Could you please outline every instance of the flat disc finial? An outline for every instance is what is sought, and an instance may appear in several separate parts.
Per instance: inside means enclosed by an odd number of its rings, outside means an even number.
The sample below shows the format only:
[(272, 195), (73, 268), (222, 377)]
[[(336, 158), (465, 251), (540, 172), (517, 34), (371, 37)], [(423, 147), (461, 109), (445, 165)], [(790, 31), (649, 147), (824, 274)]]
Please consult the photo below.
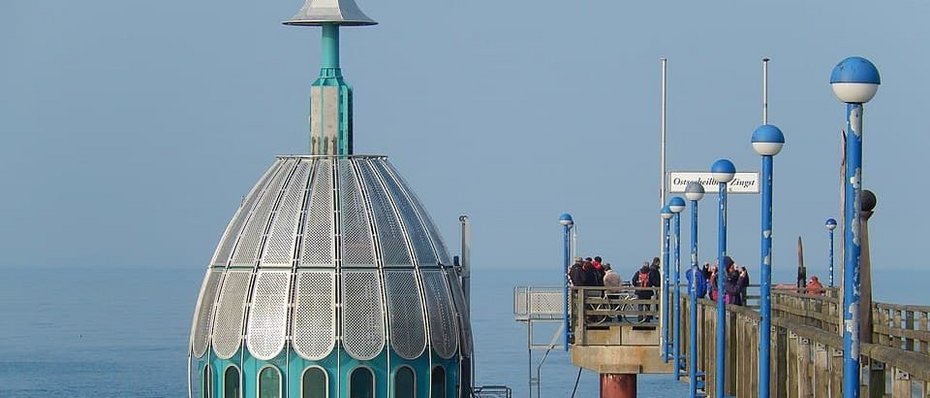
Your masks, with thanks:
[(354, 0), (306, 0), (303, 6), (298, 13), (289, 20), (282, 23), (287, 25), (300, 26), (319, 26), (325, 24), (332, 24), (348, 26), (364, 26), (377, 24), (377, 22), (370, 18), (362, 12)]

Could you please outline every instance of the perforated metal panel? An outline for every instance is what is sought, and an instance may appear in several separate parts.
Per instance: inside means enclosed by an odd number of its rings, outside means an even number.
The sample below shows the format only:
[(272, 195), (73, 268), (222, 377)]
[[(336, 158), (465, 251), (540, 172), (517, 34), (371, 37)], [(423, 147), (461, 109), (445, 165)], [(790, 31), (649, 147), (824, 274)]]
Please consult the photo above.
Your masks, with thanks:
[(412, 260), (405, 242), (402, 228), (388, 196), (371, 166), (371, 159), (358, 161), (371, 204), (379, 239), (382, 260), (385, 266), (412, 266)]
[(438, 261), (427, 234), (424, 228), (405, 193), (400, 187), (398, 183), (388, 171), (384, 167), (385, 160), (372, 161), (372, 165), (378, 170), (391, 197), (402, 218), (407, 233), (415, 250), (417, 262), (421, 265), (435, 265)]
[(450, 358), (455, 355), (458, 344), (458, 331), (456, 327), (455, 317), (452, 300), (444, 276), (440, 270), (421, 270), (421, 275), (426, 293), (426, 298), (431, 344), (438, 355), (443, 358)]
[(383, 165), (394, 177), (404, 189), (414, 208), (420, 217), (421, 221), (426, 227), (438, 256), (440, 262), (444, 265), (450, 266), (453, 265), (450, 255), (444, 240), (436, 225), (410, 186), (388, 160), (384, 159)]
[(224, 279), (213, 329), (213, 348), (218, 358), (227, 359), (233, 356), (240, 346), (243, 328), (243, 318), (251, 276), (251, 271), (228, 271)]
[(377, 271), (371, 270), (344, 270), (342, 274), (342, 300), (343, 316), (342, 321), (343, 345), (347, 353), (354, 358), (361, 360), (369, 360), (377, 356), (384, 347), (385, 339), (383, 316), (383, 308), (380, 278)]
[(304, 202), (310, 172), (313, 160), (307, 159), (300, 159), (295, 171), (287, 185), (278, 207), (274, 213), (271, 227), (265, 245), (260, 266), (265, 267), (271, 267), (275, 266), (290, 267), (292, 263), (294, 250), (295, 238), (298, 229), (300, 216)]
[(328, 159), (319, 159), (316, 163), (312, 184), (312, 190), (309, 207), (303, 231), (303, 239), (300, 266), (334, 267), (334, 238), (333, 219), (334, 215), (333, 198), (333, 183), (332, 160)]
[(385, 271), (389, 326), (391, 348), (402, 358), (412, 360), (420, 356), (426, 347), (426, 331), (423, 316), (423, 311), (420, 299), (420, 292), (414, 271)]
[(260, 271), (257, 276), (253, 288), (252, 301), (247, 324), (247, 346), (251, 354), (256, 358), (262, 360), (270, 360), (279, 354), (284, 347), (287, 327), (287, 314), (291, 280), (289, 271)]
[(334, 349), (336, 332), (336, 317), (335, 272), (331, 270), (322, 271), (298, 271), (297, 281), (296, 299), (292, 324), (293, 345), (296, 352), (302, 357), (309, 360), (322, 360)]
[(373, 248), (373, 242), (368, 213), (355, 172), (355, 168), (352, 161), (348, 159), (340, 159), (338, 163), (338, 173), (340, 204), (340, 214), (341, 218), (340, 229), (342, 257), (342, 267), (365, 266), (370, 267), (375, 265), (375, 258)]
[(469, 314), (462, 287), (458, 277), (453, 269), (445, 269), (446, 276), (450, 287), (456, 312), (459, 316), (460, 321), (458, 326), (462, 337), (460, 344), (463, 352), (470, 355), (473, 349), (472, 344), (471, 326)]
[(261, 178), (253, 187), (231, 220), (214, 254), (211, 264), (215, 266), (222, 266), (227, 264), (233, 248), (240, 234), (243, 225), (247, 219), (271, 178), (277, 173), (282, 163), (279, 161), (272, 165)]
[(240, 239), (236, 245), (231, 264), (235, 266), (253, 266), (258, 258), (263, 236), (268, 226), (269, 218), (280, 194), (281, 188), (291, 173), (295, 161), (294, 159), (283, 160), (284, 164), (269, 184), (243, 229)]
[(219, 284), (222, 278), (222, 270), (208, 270), (205, 276), (198, 301), (192, 333), (191, 343), (191, 347), (193, 355), (199, 358), (205, 354), (208, 344), (213, 322), (215, 302)]

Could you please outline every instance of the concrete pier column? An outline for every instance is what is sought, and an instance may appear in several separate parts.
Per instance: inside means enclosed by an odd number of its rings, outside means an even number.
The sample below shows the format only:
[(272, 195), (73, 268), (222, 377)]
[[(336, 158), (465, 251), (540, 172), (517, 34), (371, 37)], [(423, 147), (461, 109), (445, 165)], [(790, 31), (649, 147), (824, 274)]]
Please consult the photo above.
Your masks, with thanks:
[(600, 398), (635, 398), (637, 395), (637, 374), (600, 374)]

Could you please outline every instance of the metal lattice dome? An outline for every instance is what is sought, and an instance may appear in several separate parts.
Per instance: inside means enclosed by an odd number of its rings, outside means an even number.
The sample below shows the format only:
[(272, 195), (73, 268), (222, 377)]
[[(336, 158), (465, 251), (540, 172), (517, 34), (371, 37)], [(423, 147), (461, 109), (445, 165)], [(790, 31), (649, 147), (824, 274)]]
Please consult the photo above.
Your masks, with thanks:
[[(469, 385), (471, 346), (470, 323), (461, 284), (441, 235), (416, 196), (384, 156), (307, 155), (303, 156), (280, 156), (246, 196), (222, 236), (205, 275), (194, 316), (191, 337), (191, 354), (217, 373), (234, 365), (246, 375), (273, 366), (288, 375), (284, 388), (290, 388), (305, 370), (314, 367), (328, 371), (327, 385), (337, 392), (349, 371), (362, 365), (373, 370), (377, 396), (386, 396), (388, 375), (403, 365), (426, 377), (439, 364), (450, 381), (447, 397), (461, 395), (458, 384)], [(243, 391), (254, 390), (244, 377)]]

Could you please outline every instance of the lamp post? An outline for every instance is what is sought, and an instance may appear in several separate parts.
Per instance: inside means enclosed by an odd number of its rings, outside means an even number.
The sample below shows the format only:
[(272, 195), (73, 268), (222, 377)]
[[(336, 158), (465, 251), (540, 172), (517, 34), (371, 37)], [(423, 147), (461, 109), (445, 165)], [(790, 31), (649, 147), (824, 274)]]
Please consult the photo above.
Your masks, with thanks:
[(836, 220), (832, 218), (828, 218), (825, 224), (825, 227), (828, 232), (829, 244), (828, 255), (829, 287), (832, 288), (834, 287), (834, 231), (837, 226)]
[(736, 171), (734, 164), (729, 159), (719, 159), (712, 164), (711, 169), (712, 176), (718, 182), (719, 188), (718, 202), (719, 206), (718, 215), (718, 255), (717, 278), (717, 315), (715, 375), (715, 390), (718, 398), (725, 397), (725, 369), (726, 353), (725, 302), (724, 298), (726, 245), (727, 203), (727, 185), (734, 178)]
[(685, 189), (685, 198), (691, 202), (691, 275), (689, 287), (689, 357), (688, 361), (690, 398), (697, 398), (697, 371), (696, 364), (698, 352), (697, 347), (697, 297), (698, 279), (697, 275), (700, 270), (698, 267), (698, 253), (697, 249), (698, 229), (698, 201), (703, 198), (705, 191), (702, 184), (695, 182), (690, 182)]
[(870, 61), (861, 57), (849, 57), (837, 64), (832, 71), (830, 79), (831, 88), (836, 97), (847, 105), (846, 148), (845, 214), (844, 227), (844, 278), (843, 285), (844, 325), (843, 329), (844, 347), (843, 397), (859, 398), (860, 368), (859, 316), (860, 250), (860, 221), (862, 182), (862, 119), (863, 105), (874, 97), (880, 83), (879, 71)]
[(784, 135), (778, 127), (770, 124), (763, 124), (754, 131), (752, 137), (752, 147), (762, 158), (761, 236), (760, 259), (761, 271), (760, 294), (760, 330), (759, 389), (758, 398), (768, 398), (771, 386), (769, 381), (770, 373), (771, 296), (772, 204), (773, 170), (773, 156), (779, 153), (785, 142)]
[(664, 277), (662, 281), (660, 305), (661, 305), (662, 328), (661, 337), (661, 341), (662, 349), (661, 354), (663, 361), (667, 363), (669, 358), (668, 345), (668, 337), (669, 333), (668, 320), (668, 304), (667, 300), (668, 284), (669, 244), (669, 228), (670, 220), (674, 214), (667, 205), (662, 207), (660, 214), (663, 221), (663, 238), (662, 264)]
[(559, 223), (562, 227), (563, 243), (563, 254), (564, 276), (565, 274), (563, 293), (563, 341), (565, 352), (569, 349), (571, 330), (569, 311), (569, 288), (570, 284), (569, 273), (569, 269), (571, 265), (571, 231), (573, 227), (573, 219), (569, 213), (562, 213), (559, 218)]
[(673, 320), (674, 335), (673, 340), (673, 354), (675, 369), (675, 379), (679, 380), (680, 376), (679, 371), (681, 367), (680, 343), (681, 339), (680, 300), (680, 291), (679, 287), (680, 279), (680, 214), (686, 207), (686, 202), (680, 197), (676, 196), (670, 199), (668, 207), (674, 214), (674, 237), (675, 241), (674, 256), (674, 271), (672, 284), (673, 288), (673, 293), (672, 300), (674, 300), (673, 312), (672, 316)]

